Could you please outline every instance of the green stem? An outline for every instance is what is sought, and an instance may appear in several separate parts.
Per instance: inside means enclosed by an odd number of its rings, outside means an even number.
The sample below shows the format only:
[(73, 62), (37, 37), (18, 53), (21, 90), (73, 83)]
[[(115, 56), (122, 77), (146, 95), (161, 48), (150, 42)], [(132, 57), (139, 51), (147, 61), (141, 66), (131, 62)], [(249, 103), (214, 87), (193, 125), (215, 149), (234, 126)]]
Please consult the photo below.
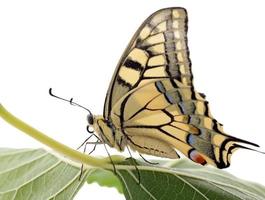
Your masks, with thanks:
[(43, 144), (44, 144), (57, 152), (62, 154), (73, 160), (90, 166), (106, 168), (111, 168), (111, 166), (108, 161), (107, 159), (101, 159), (93, 157), (90, 156), (79, 152), (49, 137), (43, 133), (32, 127), (16, 117), (9, 112), (4, 108), (2, 104), (0, 104), (0, 116), (7, 122), (18, 129), (37, 140)]

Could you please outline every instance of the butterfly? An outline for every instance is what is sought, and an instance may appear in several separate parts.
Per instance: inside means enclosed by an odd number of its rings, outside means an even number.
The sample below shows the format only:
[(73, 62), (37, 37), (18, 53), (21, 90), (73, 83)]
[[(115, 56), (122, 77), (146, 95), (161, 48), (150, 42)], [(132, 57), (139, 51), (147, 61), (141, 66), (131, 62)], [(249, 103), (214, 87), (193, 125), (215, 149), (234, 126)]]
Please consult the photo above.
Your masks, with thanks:
[(106, 144), (120, 151), (124, 151), (127, 146), (131, 149), (140, 153), (161, 157), (175, 159), (180, 157), (177, 151), (179, 151), (191, 160), (202, 165), (208, 164), (213, 165), (219, 168), (225, 168), (229, 166), (232, 153), (237, 149), (242, 148), (251, 149), (242, 145), (243, 144), (252, 145), (259, 148), (259, 145), (226, 134), (223, 130), (223, 125), (216, 120), (210, 113), (208, 102), (204, 94), (195, 91), (193, 83), (193, 75), (191, 69), (191, 61), (189, 57), (189, 49), (187, 45), (187, 11), (183, 8), (166, 8), (156, 12), (146, 19), (134, 35), (122, 56), (117, 66), (106, 95), (103, 116), (95, 116), (90, 113), (88, 116), (88, 123), (95, 131), (100, 139)]

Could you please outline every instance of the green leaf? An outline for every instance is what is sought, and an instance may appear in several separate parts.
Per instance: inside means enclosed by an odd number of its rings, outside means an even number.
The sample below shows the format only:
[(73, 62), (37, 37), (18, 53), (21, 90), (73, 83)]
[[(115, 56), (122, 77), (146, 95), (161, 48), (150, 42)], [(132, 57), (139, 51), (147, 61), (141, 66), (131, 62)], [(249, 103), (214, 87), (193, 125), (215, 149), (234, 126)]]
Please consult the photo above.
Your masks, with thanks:
[(80, 168), (71, 165), (63, 161), (57, 157), (41, 149), (31, 150), (33, 149), (22, 149), (18, 150), (14, 149), (0, 149), (0, 200), (48, 200), (46, 199), (55, 200), (69, 200), (73, 199), (75, 195), (87, 178), (88, 172), (85, 173), (79, 182)]
[[(177, 199), (194, 200), (203, 200), (207, 199), (212, 200), (265, 200), (265, 187), (258, 184), (239, 179), (224, 171), (211, 167), (203, 167), (185, 159), (172, 162), (160, 162), (162, 166), (147, 165), (138, 161), (137, 170), (131, 159), (115, 165), (117, 178), (109, 171), (99, 168), (90, 169), (86, 171), (79, 182), (80, 168), (44, 150), (40, 149), (33, 150), (31, 149), (0, 149), (0, 200), (68, 200), (73, 199), (75, 195), (82, 186), (85, 181), (89, 183), (96, 182), (102, 186), (115, 187), (121, 192), (123, 191), (126, 199), (135, 200), (143, 199), (160, 200), (173, 200)], [(138, 182), (140, 177), (140, 185)]]
[(176, 162), (171, 162), (160, 168), (152, 166), (137, 165), (140, 175), (140, 184), (138, 184), (139, 176), (135, 167), (136, 166), (126, 166), (127, 163), (122, 163), (123, 165), (116, 166), (117, 170), (117, 174), (123, 185), (126, 199), (131, 200), (145, 199), (156, 200), (173, 200), (177, 199), (194, 200), (259, 200), (265, 200), (265, 187), (257, 184), (239, 179), (228, 173), (222, 170), (211, 167), (203, 166), (198, 165), (186, 159), (183, 159)]
[(101, 169), (96, 169), (92, 171), (88, 177), (87, 182), (88, 184), (96, 182), (97, 183), (101, 186), (109, 187), (113, 187), (117, 189), (119, 191), (117, 192), (123, 193), (123, 189), (120, 181), (113, 173), (113, 172)]

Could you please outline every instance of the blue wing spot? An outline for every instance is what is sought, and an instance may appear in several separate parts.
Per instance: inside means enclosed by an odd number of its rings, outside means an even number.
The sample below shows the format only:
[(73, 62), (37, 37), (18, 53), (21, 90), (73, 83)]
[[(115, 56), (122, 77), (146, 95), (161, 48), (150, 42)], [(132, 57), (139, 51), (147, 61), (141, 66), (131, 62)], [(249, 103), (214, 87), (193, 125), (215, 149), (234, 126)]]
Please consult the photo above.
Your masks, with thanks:
[(187, 142), (188, 140), (188, 145), (189, 143), (192, 147), (196, 142), (196, 139), (194, 135), (190, 134), (188, 137)]
[(154, 83), (156, 84), (155, 85), (158, 91), (162, 93), (165, 93), (166, 91), (166, 90), (162, 83), (160, 82), (162, 81), (158, 81)]
[(172, 96), (169, 92), (166, 92), (165, 95), (165, 97), (169, 103), (174, 104), (175, 102), (174, 98)]

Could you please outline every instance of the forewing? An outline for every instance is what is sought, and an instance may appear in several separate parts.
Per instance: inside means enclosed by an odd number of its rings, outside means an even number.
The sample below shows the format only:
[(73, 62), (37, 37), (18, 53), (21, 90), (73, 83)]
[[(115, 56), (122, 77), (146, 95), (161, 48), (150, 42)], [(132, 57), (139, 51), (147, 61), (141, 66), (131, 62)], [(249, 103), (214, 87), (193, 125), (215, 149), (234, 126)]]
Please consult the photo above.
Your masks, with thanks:
[[(201, 164), (211, 164), (221, 168), (229, 167), (231, 154), (238, 148), (246, 148), (237, 143), (250, 144), (256, 146), (258, 145), (224, 134), (222, 125), (215, 120), (210, 113), (208, 104), (203, 95), (195, 92), (192, 87), (186, 86), (176, 80), (175, 81), (165, 80), (161, 80), (149, 83), (132, 91), (125, 97), (121, 99), (120, 103), (117, 103), (113, 110), (111, 117), (116, 127), (120, 127), (128, 138), (139, 137), (153, 138), (156, 140), (160, 140), (170, 146), (175, 148), (194, 161)], [(142, 146), (142, 150), (149, 147)], [(139, 143), (137, 148), (141, 147)]]
[(185, 8), (167, 8), (158, 11), (151, 15), (140, 27), (135, 34), (121, 58), (118, 64), (110, 84), (105, 101), (104, 110), (104, 118), (107, 119), (110, 117), (110, 113), (114, 105), (124, 96), (130, 91), (151, 81), (163, 79), (175, 79), (187, 86), (191, 86), (192, 82), (191, 63), (189, 57), (189, 53), (187, 45), (187, 14)]

